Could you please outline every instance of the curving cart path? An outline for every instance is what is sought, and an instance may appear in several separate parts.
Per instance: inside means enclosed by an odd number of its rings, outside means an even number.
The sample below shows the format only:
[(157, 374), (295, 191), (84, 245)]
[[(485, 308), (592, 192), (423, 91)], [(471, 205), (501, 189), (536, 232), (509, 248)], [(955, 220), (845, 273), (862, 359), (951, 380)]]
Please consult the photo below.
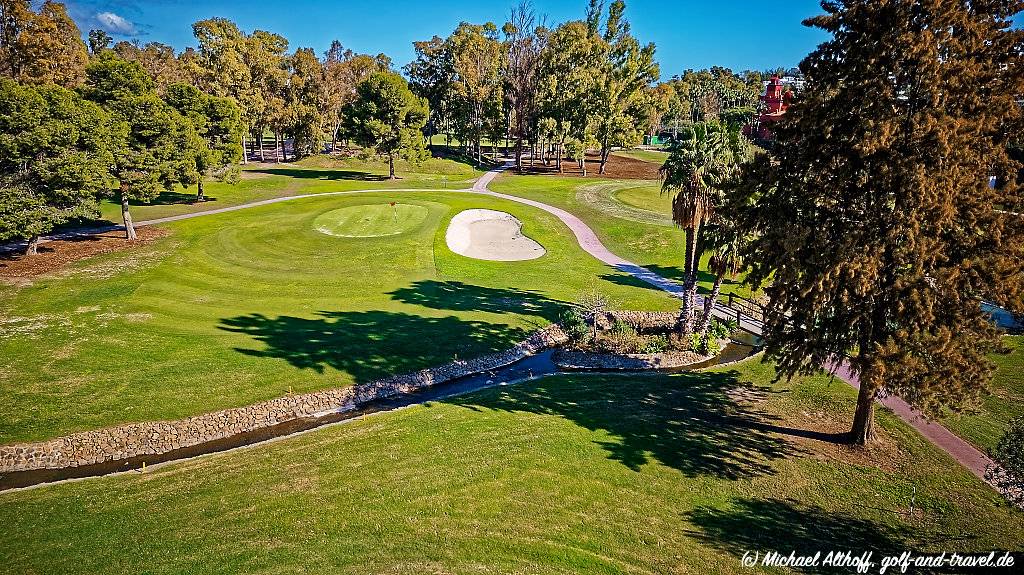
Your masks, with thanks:
[[(581, 248), (589, 254), (604, 263), (678, 297), (682, 294), (682, 287), (679, 283), (661, 276), (641, 266), (620, 257), (608, 250), (589, 226), (570, 212), (538, 201), (492, 191), (487, 188), (491, 181), (513, 164), (509, 164), (487, 172), (468, 189), (375, 189), (288, 196), (221, 208), (137, 222), (137, 227), (159, 224), (301, 199), (373, 192), (440, 192), (473, 193), (508, 200), (538, 208), (559, 218), (574, 234)], [(933, 444), (945, 452), (976, 476), (984, 480), (985, 470), (993, 462), (988, 456), (940, 424), (928, 420), (924, 415), (895, 395), (878, 400)], [(71, 231), (42, 238), (41, 243), (75, 236), (121, 230), (124, 226), (108, 226)], [(831, 367), (836, 375), (855, 388), (860, 388), (858, 379), (846, 361)], [(759, 335), (763, 332), (760, 321), (744, 317), (740, 323), (741, 329)], [(713, 313), (719, 317), (736, 319), (737, 311), (716, 301)]]

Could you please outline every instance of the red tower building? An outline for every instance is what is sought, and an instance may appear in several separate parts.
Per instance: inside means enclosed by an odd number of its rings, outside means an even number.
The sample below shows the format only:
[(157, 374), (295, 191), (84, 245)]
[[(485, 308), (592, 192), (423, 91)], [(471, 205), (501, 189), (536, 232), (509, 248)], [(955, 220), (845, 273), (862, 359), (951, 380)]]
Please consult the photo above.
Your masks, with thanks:
[(783, 117), (792, 99), (793, 94), (780, 79), (777, 75), (773, 75), (767, 84), (765, 93), (761, 96), (757, 115), (752, 123), (743, 127), (743, 134), (755, 140), (770, 141), (774, 138), (772, 125)]

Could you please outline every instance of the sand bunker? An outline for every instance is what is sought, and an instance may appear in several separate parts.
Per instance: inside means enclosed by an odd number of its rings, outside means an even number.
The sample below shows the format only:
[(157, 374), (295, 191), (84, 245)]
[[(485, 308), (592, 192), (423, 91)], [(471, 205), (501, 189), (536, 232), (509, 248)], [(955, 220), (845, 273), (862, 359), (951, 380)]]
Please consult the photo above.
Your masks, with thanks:
[(452, 218), (446, 232), (446, 243), (453, 252), (471, 258), (494, 261), (517, 261), (535, 259), (545, 254), (545, 248), (538, 243), (522, 234), (522, 223), (509, 213), (486, 209), (469, 209), (461, 212)]

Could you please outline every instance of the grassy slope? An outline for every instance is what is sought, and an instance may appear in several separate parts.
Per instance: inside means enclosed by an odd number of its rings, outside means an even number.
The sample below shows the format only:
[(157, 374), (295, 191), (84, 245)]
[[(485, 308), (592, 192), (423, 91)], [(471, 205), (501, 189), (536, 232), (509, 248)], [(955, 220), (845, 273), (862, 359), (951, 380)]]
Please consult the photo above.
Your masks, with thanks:
[[(432, 158), (417, 164), (404, 161), (396, 161), (396, 174), (400, 179), (393, 181), (387, 179), (388, 167), (385, 162), (375, 159), (332, 159), (324, 157), (313, 157), (295, 163), (250, 165), (244, 169), (241, 180), (234, 185), (211, 181), (205, 185), (206, 202), (194, 204), (195, 189), (184, 190), (179, 187), (174, 191), (166, 192), (149, 204), (133, 205), (131, 212), (134, 219), (139, 221), (202, 211), (278, 197), (326, 192), (383, 188), (420, 188), (467, 187), (469, 181), (483, 174), (470, 166), (453, 161)], [(111, 222), (121, 223), (121, 206), (113, 198), (101, 203), (101, 217)]]
[[(174, 418), (272, 398), (291, 390), (303, 392), (360, 382), (505, 348), (556, 317), (560, 305), (594, 284), (627, 307), (672, 309), (675, 303), (664, 294), (630, 286), (626, 279), (581, 251), (568, 229), (550, 214), (522, 205), (469, 194), (422, 192), (371, 193), (300, 200), (172, 223), (173, 236), (133, 251), (92, 258), (55, 277), (40, 279), (29, 287), (0, 286), (0, 395), (0, 443), (38, 439), (129, 421)], [(509, 211), (525, 222), (524, 231), (549, 250), (541, 259), (511, 263), (483, 262), (451, 254), (443, 240), (447, 220), (461, 209), (485, 207)], [(347, 206), (396, 200), (428, 208), (428, 218), (414, 232), (383, 238), (338, 238), (315, 232), (313, 222), (318, 215)]]
[(977, 414), (962, 416), (952, 416), (945, 419), (943, 424), (978, 447), (987, 451), (995, 446), (1005, 431), (1007, 423), (1013, 418), (1024, 414), (1024, 336), (1008, 336), (1003, 340), (1012, 351), (1007, 355), (997, 355), (992, 358), (998, 368), (992, 383), (992, 395), (985, 398)]
[[(630, 181), (610, 181), (599, 182), (565, 177), (502, 175), (489, 186), (492, 190), (537, 200), (566, 209), (583, 220), (594, 229), (604, 244), (614, 253), (670, 278), (681, 278), (684, 249), (684, 234), (677, 228), (672, 226), (667, 211), (659, 210), (669, 205), (661, 194), (658, 182)], [(721, 292), (749, 296), (751, 290), (728, 277)], [(710, 288), (713, 278), (710, 274), (701, 273), (700, 284), (703, 289)], [(621, 208), (622, 203), (641, 212), (630, 212)], [(706, 269), (707, 259), (705, 255), (701, 268)], [(601, 204), (592, 198), (606, 198)], [(591, 194), (583, 193), (589, 189)]]
[[(881, 412), (882, 444), (867, 458), (829, 443), (776, 434), (767, 429), (815, 429), (853, 413), (853, 390), (820, 377), (771, 386), (771, 368), (750, 362), (712, 373), (669, 376), (565, 376), (483, 392), (359, 420), (266, 446), (174, 464), (156, 470), (0, 495), (0, 573), (285, 573), (308, 572), (363, 573), (759, 573), (740, 566), (739, 558), (747, 549), (810, 552), (833, 549), (883, 552), (1018, 549), (1024, 546), (1024, 514), (1001, 505), (994, 493), (892, 416)], [(737, 408), (724, 391), (740, 381), (761, 389), (763, 403)], [(757, 429), (746, 424), (757, 418), (773, 427)], [(914, 494), (915, 515), (907, 513)]]

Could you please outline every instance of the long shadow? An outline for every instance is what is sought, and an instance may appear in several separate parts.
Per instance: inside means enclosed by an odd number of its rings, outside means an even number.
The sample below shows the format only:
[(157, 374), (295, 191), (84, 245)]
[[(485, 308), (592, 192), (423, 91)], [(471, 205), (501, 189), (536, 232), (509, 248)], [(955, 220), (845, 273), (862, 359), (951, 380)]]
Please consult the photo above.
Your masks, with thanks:
[(622, 377), (594, 374), (542, 379), (532, 384), (505, 388), (497, 392), (454, 398), (448, 402), (471, 409), (544, 414), (563, 417), (589, 430), (605, 430), (613, 440), (597, 442), (611, 457), (634, 471), (653, 460), (691, 477), (711, 476), (733, 480), (774, 473), (772, 462), (801, 452), (800, 448), (778, 432), (786, 433), (786, 428), (772, 423), (778, 419), (761, 411), (756, 406), (735, 402), (728, 393), (738, 387), (751, 388), (750, 384), (740, 382), (738, 371), (712, 373), (696, 372), (689, 374)]
[[(175, 205), (180, 204), (191, 204), (196, 202), (196, 194), (193, 192), (162, 191), (156, 198), (146, 201), (142, 201), (132, 200), (128, 203), (132, 206)], [(217, 201), (215, 197), (206, 196), (205, 200), (209, 202)]]
[(451, 361), (454, 356), (466, 358), (509, 347), (527, 336), (527, 331), (479, 321), (468, 321), (453, 317), (424, 317), (410, 314), (381, 311), (348, 312), (338, 311), (320, 311), (312, 318), (286, 316), (270, 317), (256, 313), (221, 320), (220, 329), (248, 335), (265, 346), (261, 349), (235, 348), (238, 352), (255, 357), (284, 359), (297, 368), (310, 369), (322, 374), (328, 367), (349, 373), (358, 384), (389, 375), (408, 372)]
[[(893, 518), (892, 522), (876, 521), (788, 499), (764, 499), (744, 498), (735, 500), (726, 508), (701, 507), (686, 514), (684, 518), (698, 528), (688, 534), (704, 543), (735, 555), (738, 559), (748, 552), (759, 552), (762, 560), (766, 552), (774, 551), (787, 556), (793, 551), (797, 555), (813, 555), (821, 550), (823, 560), (829, 550), (852, 551), (855, 556), (873, 550), (872, 560), (877, 564), (870, 572), (877, 572), (883, 556), (897, 555), (905, 551), (913, 551), (928, 540), (956, 548), (962, 546), (964, 537), (924, 536)], [(793, 567), (796, 571), (814, 573), (851, 573), (856, 571), (849, 567), (832, 569), (821, 564), (817, 566)], [(912, 569), (913, 573), (936, 572)]]
[(387, 176), (352, 170), (320, 169), (280, 168), (263, 168), (251, 170), (251, 172), (264, 174), (285, 176), (302, 179), (313, 179), (333, 181), (338, 180), (383, 181), (387, 179)]
[(468, 284), (458, 281), (420, 280), (407, 287), (398, 289), (388, 294), (395, 300), (434, 309), (499, 313), (515, 312), (539, 316), (549, 321), (556, 321), (560, 313), (567, 304), (561, 301), (551, 299), (536, 291), (511, 288), (492, 288)]
[[(633, 287), (643, 287), (648, 289), (659, 290), (659, 288), (632, 276), (626, 275), (604, 274), (601, 278), (616, 284)], [(683, 282), (683, 269), (673, 266), (663, 266), (655, 264), (649, 264), (641, 266), (658, 275), (679, 282)], [(715, 282), (715, 276), (706, 270), (698, 270), (698, 283), (709, 284)], [(727, 277), (723, 282), (723, 287), (741, 283)], [(710, 290), (702, 285), (698, 285), (698, 293), (709, 293)]]

